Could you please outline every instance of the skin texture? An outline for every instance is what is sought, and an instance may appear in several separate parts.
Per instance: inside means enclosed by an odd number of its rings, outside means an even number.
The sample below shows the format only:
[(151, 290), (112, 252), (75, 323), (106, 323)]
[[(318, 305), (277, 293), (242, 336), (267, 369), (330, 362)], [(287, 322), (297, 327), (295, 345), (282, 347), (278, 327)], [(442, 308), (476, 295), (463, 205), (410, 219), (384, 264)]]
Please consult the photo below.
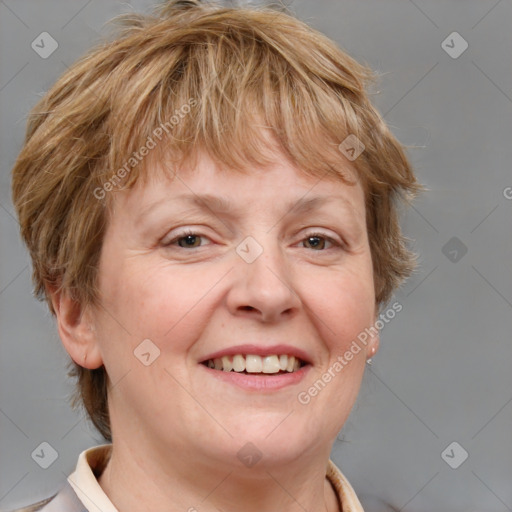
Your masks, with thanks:
[[(116, 191), (114, 212), (107, 229), (99, 265), (100, 306), (83, 308), (64, 295), (55, 297), (59, 332), (67, 351), (76, 362), (92, 369), (104, 364), (110, 379), (109, 406), (114, 441), (112, 458), (98, 481), (119, 511), (238, 510), (242, 503), (244, 511), (335, 511), (339, 509), (333, 492), (324, 475), (332, 445), (356, 399), (367, 359), (379, 348), (376, 336), (307, 404), (301, 404), (296, 396), (322, 377), (364, 329), (374, 324), (376, 313), (371, 255), (366, 231), (364, 197), (361, 186), (307, 177), (278, 153), (270, 169), (252, 169), (245, 175), (219, 169), (204, 153), (194, 169), (184, 168), (166, 178), (155, 174), (144, 187), (140, 179), (132, 190)], [(213, 377), (199, 362), (215, 351), (246, 343), (264, 346), (286, 343), (307, 352), (312, 365), (300, 383), (273, 391), (249, 391)], [(231, 212), (204, 210), (177, 198), (181, 194), (222, 196), (232, 203)], [(236, 247), (249, 235), (264, 249), (261, 255), (250, 265), (236, 253)], [(145, 367), (133, 352), (147, 338), (161, 351), (152, 364)], [(263, 456), (253, 467), (244, 466), (236, 453), (250, 441)], [(336, 201), (321, 200), (312, 210), (300, 213), (288, 205), (317, 196), (336, 196)], [(335, 241), (309, 238), (319, 233)], [(199, 238), (182, 239), (190, 231)]]

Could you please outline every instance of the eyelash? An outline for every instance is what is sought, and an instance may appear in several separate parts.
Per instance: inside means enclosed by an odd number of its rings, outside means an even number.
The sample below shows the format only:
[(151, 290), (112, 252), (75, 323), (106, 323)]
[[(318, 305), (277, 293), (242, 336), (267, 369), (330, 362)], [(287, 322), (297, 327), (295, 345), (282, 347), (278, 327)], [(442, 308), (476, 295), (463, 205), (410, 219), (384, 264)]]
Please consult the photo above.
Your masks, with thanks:
[[(343, 244), (342, 244), (333, 238), (328, 236), (324, 233), (318, 232), (308, 233), (301, 241), (304, 241), (310, 238), (321, 238), (332, 244), (334, 247), (326, 249), (315, 251), (313, 252), (324, 252), (327, 250), (334, 248), (343, 248)], [(168, 242), (164, 243), (163, 246), (167, 248), (170, 248), (176, 243), (183, 238), (190, 236), (208, 238), (207, 236), (191, 230), (186, 230), (178, 235)], [(203, 246), (202, 245), (195, 247), (190, 247), (190, 249), (195, 249)], [(181, 247), (177, 246), (176, 248), (181, 249), (186, 249), (185, 247)]]

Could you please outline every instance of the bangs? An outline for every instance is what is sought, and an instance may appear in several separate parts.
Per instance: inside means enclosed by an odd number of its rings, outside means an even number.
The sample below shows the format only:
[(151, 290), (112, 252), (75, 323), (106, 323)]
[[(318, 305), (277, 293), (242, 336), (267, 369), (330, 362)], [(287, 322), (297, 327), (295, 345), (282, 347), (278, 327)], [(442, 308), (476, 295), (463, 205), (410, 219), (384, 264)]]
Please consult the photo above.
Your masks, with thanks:
[[(308, 49), (306, 44), (291, 51), (292, 40), (287, 39), (286, 24), (277, 26), (272, 38), (251, 25), (247, 12), (238, 24), (233, 23), (233, 11), (229, 11), (230, 24), (223, 23), (222, 11), (218, 11), (209, 23), (208, 16), (195, 20), (195, 26), (177, 27), (171, 30), (162, 26), (161, 43), (155, 46), (155, 27), (151, 38), (144, 39), (143, 34), (131, 34), (129, 45), (137, 50), (114, 69), (113, 74), (119, 73), (119, 80), (111, 76), (115, 97), (111, 102), (110, 122), (118, 125), (109, 127), (111, 138), (106, 171), (97, 175), (100, 181), (112, 181), (112, 173), (117, 174), (118, 188), (131, 188), (139, 178), (148, 179), (159, 169), (173, 172), (183, 165), (192, 165), (198, 152), (205, 152), (220, 168), (247, 172), (254, 167), (264, 168), (276, 160), (276, 153), (282, 153), (290, 162), (309, 176), (336, 179), (351, 183), (347, 169), (349, 162), (337, 147), (350, 133), (363, 140), (367, 131), (358, 112), (363, 81), (370, 78), (368, 70), (351, 61), (349, 75), (343, 64), (348, 58), (327, 40), (322, 42), (331, 48), (323, 54)], [(276, 16), (276, 12), (259, 11), (258, 16)], [(334, 51), (340, 54), (339, 61), (330, 56)], [(293, 25), (294, 39), (297, 39), (297, 26)], [(135, 46), (133, 38), (138, 36), (142, 39)], [(312, 38), (309, 30), (304, 37)], [(128, 128), (119, 127), (119, 122)]]

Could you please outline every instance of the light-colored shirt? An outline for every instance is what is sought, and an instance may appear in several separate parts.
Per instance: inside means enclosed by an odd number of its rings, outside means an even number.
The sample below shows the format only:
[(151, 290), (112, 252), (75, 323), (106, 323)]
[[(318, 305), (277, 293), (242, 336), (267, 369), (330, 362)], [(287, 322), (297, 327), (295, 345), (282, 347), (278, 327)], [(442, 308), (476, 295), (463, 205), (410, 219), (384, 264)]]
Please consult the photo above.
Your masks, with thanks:
[[(112, 444), (105, 444), (85, 450), (79, 456), (75, 471), (68, 478), (68, 485), (56, 495), (56, 496), (15, 512), (119, 512), (100, 486), (97, 479), (110, 459)], [(326, 477), (331, 484), (337, 496), (343, 512), (364, 512), (362, 507), (351, 485), (333, 462), (329, 460), (326, 473)]]

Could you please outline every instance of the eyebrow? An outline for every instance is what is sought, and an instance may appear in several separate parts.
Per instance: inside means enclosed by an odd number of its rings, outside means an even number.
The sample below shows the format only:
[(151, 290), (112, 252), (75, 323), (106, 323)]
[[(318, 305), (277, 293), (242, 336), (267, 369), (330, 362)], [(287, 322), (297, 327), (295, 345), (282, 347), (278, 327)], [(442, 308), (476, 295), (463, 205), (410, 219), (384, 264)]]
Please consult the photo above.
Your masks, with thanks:
[[(158, 201), (142, 212), (136, 222), (141, 221), (160, 205), (176, 201), (180, 201), (188, 203), (200, 210), (221, 214), (233, 216), (237, 215), (237, 210), (229, 198), (207, 194), (183, 194), (172, 197), (172, 199), (166, 198)], [(301, 214), (308, 213), (329, 203), (338, 202), (346, 207), (356, 220), (359, 216), (351, 202), (343, 196), (336, 195), (321, 195), (308, 198), (304, 197), (290, 202), (283, 208), (283, 217), (292, 212)]]

